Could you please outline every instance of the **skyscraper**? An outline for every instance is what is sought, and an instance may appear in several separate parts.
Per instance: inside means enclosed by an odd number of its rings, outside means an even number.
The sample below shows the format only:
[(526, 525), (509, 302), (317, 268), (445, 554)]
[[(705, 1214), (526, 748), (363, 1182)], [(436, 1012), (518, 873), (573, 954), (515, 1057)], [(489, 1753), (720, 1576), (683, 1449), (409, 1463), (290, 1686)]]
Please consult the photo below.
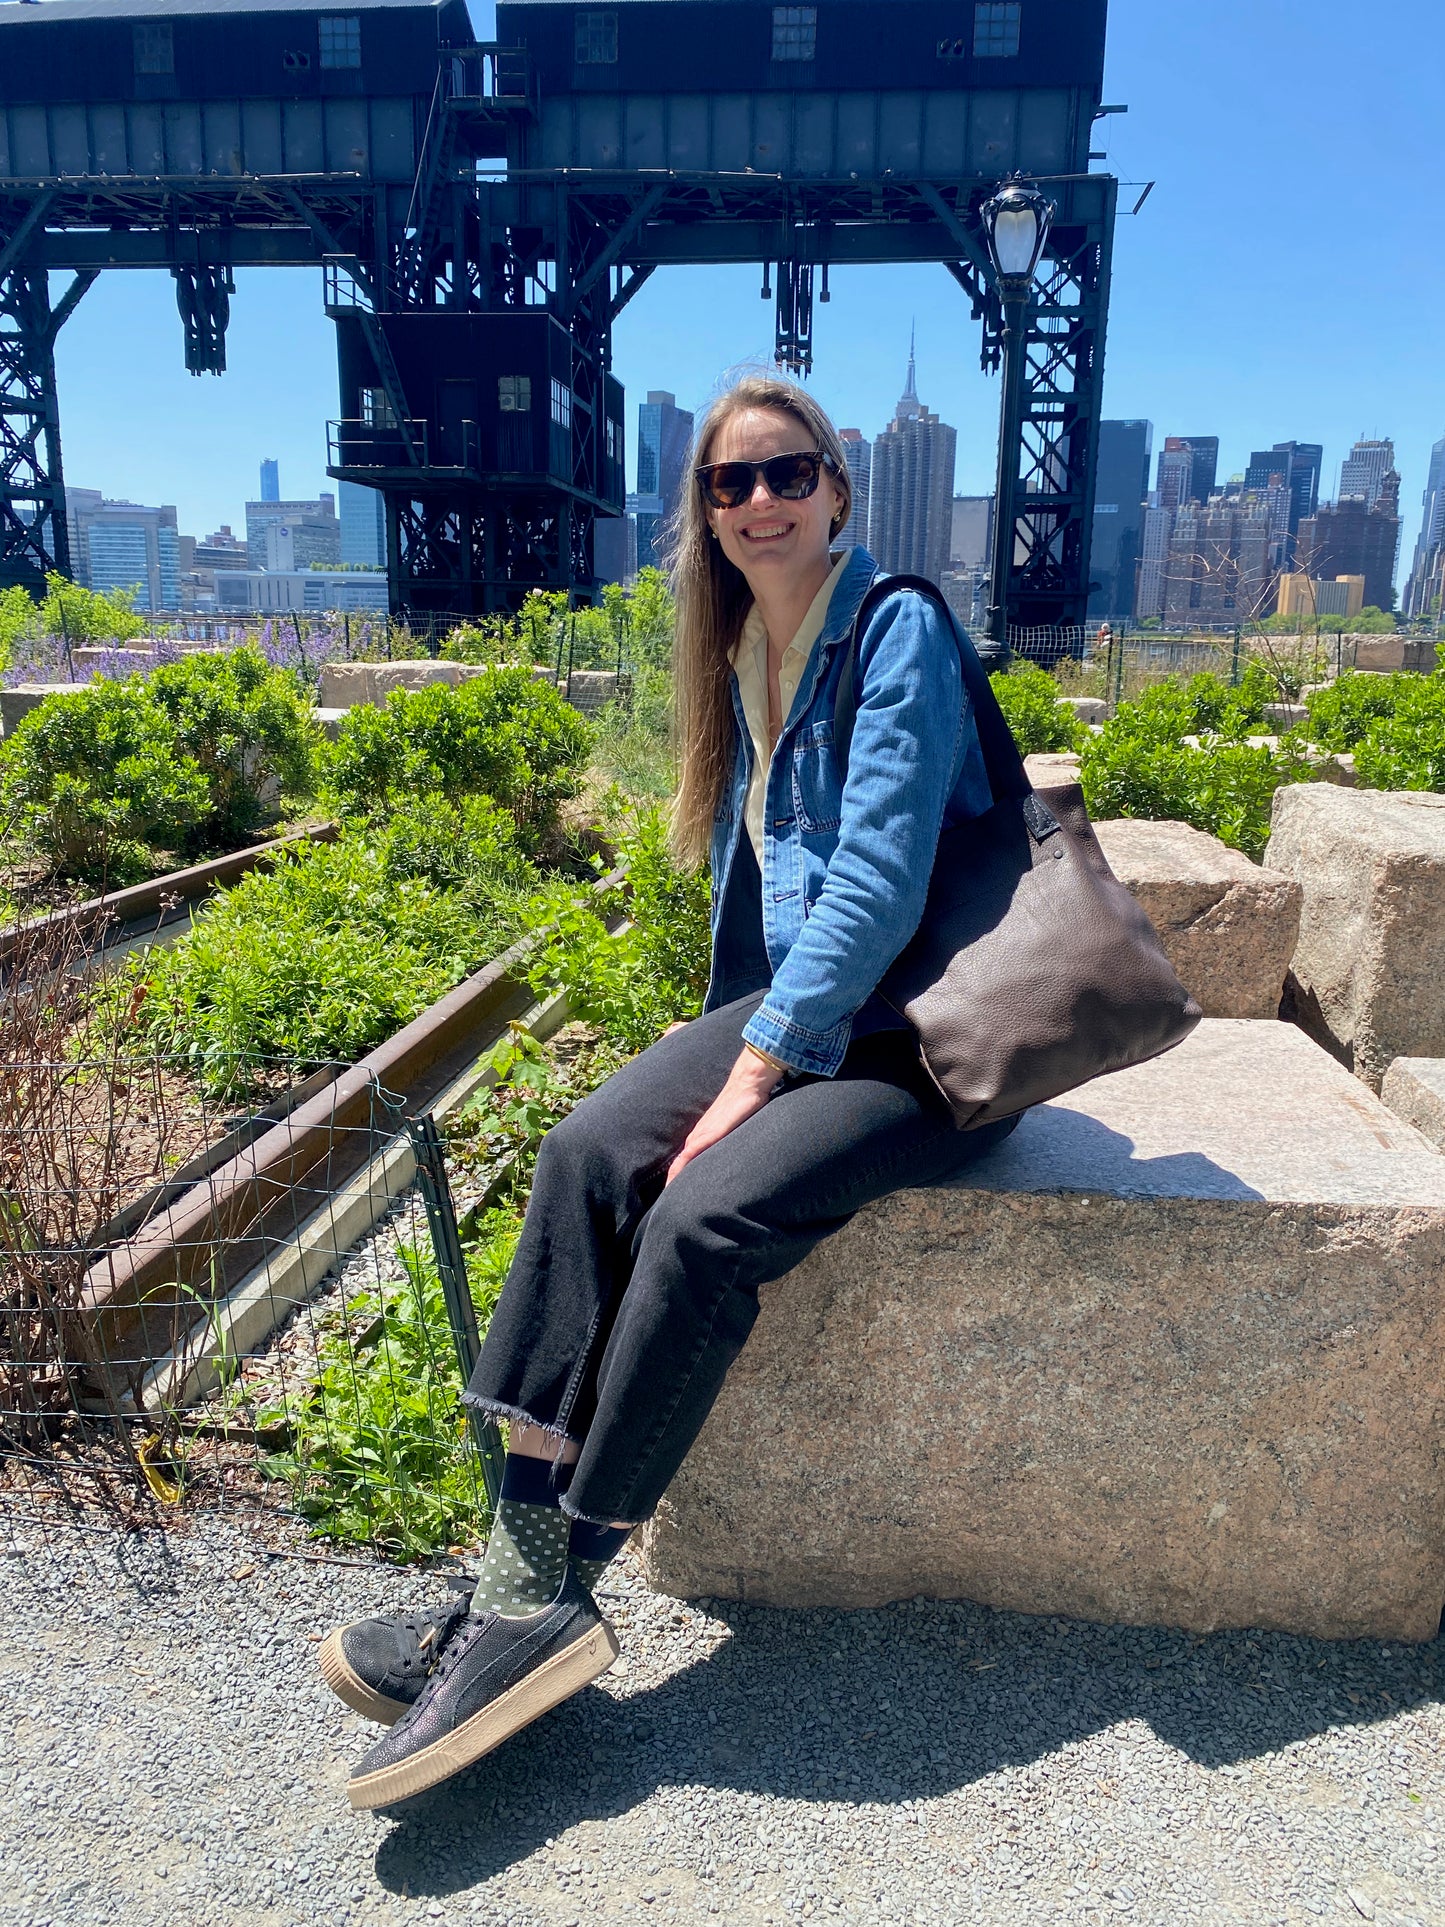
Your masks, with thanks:
[(674, 394), (666, 391), (649, 391), (646, 401), (639, 406), (637, 456), (637, 567), (661, 566), (662, 537), (665, 526), (676, 511), (685, 474), (694, 425), (694, 415), (677, 407)]
[(380, 492), (342, 479), (339, 485), (340, 558), (342, 562), (377, 568), (386, 567), (386, 527), (384, 498)]
[(1142, 523), (1141, 549), (1134, 609), (1135, 618), (1142, 622), (1162, 617), (1164, 611), (1168, 562), (1176, 510), (1152, 504), (1145, 510)]
[(857, 428), (845, 428), (839, 431), (844, 447), (852, 493), (849, 520), (835, 539), (833, 546), (839, 549), (868, 546), (870, 479), (872, 446)]
[(1159, 456), (1156, 483), (1158, 507), (1175, 509), (1190, 501), (1207, 502), (1215, 488), (1218, 459), (1218, 438), (1210, 436), (1178, 437), (1167, 436)]
[(280, 500), (279, 479), (279, 464), (275, 458), (264, 458), (260, 464), (260, 499), (264, 502), (276, 502)]
[(104, 499), (98, 490), (66, 489), (66, 508), (75, 580), (97, 592), (133, 591), (135, 609), (145, 612), (179, 609), (179, 541), (175, 506), (154, 507)]
[(323, 491), (316, 500), (294, 500), (248, 501), (245, 506), (247, 546), (253, 565), (267, 568), (267, 530), (282, 527), (289, 531), (289, 555), (295, 559), (275, 566), (304, 568), (317, 563), (334, 563), (341, 560), (341, 533), (334, 494)]
[(923, 406), (916, 393), (915, 358), (911, 342), (905, 388), (891, 424), (873, 442), (870, 473), (869, 549), (884, 571), (917, 573), (940, 585), (950, 558), (956, 431)]
[(1403, 603), (1406, 616), (1427, 616), (1438, 590), (1442, 549), (1445, 549), (1445, 437), (1433, 444), (1425, 489), (1422, 496), (1423, 516)]
[(1338, 493), (1339, 501), (1354, 497), (1364, 498), (1367, 507), (1372, 508), (1377, 504), (1386, 475), (1394, 468), (1394, 445), (1390, 439), (1363, 439), (1356, 442), (1342, 465)]
[(1089, 617), (1127, 617), (1134, 608), (1136, 573), (1144, 521), (1152, 441), (1152, 424), (1145, 419), (1105, 420), (1100, 423), (1091, 558), (1092, 589), (1088, 605)]
[(1286, 566), (1292, 563), (1294, 542), (1301, 520), (1314, 514), (1318, 505), (1319, 485), (1323, 453), (1322, 445), (1288, 442), (1274, 445), (1273, 449), (1253, 452), (1245, 474), (1245, 490), (1260, 491), (1275, 485), (1282, 485), (1288, 493), (1287, 536), (1289, 552), (1284, 559)]
[(1384, 475), (1375, 505), (1369, 507), (1363, 495), (1342, 498), (1337, 504), (1321, 504), (1315, 514), (1301, 522), (1296, 545), (1297, 571), (1316, 579), (1331, 580), (1346, 576), (1364, 576), (1364, 604), (1388, 610), (1393, 605), (1395, 572), (1401, 523), (1398, 511), (1400, 478), (1393, 468)]

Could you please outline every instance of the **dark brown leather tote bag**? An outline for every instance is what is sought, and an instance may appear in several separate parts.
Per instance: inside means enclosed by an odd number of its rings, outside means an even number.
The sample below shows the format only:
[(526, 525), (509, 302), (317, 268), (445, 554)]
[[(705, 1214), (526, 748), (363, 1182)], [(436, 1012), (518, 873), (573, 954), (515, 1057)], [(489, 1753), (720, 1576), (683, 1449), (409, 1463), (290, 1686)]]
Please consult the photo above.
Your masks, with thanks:
[(847, 647), (835, 712), (835, 752), (844, 775), (856, 712), (856, 649), (869, 617), (883, 599), (903, 589), (926, 595), (948, 612), (995, 802), (984, 815), (947, 828), (940, 837), (921, 925), (878, 987), (918, 1035), (923, 1063), (965, 1131), (1051, 1099), (1102, 1074), (1145, 1061), (1178, 1045), (1201, 1019), (1201, 1009), (1179, 981), (1146, 914), (1111, 871), (1090, 823), (1079, 784), (1035, 790), (978, 656), (936, 587), (922, 578), (898, 575), (877, 580), (864, 596)]

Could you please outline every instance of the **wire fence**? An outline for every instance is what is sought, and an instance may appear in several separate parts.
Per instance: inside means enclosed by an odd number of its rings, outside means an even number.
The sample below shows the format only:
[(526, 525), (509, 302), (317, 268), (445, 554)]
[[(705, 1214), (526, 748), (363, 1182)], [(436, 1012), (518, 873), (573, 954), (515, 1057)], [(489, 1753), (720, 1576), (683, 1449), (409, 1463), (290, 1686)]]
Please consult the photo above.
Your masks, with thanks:
[(0, 1514), (32, 1523), (163, 1525), (200, 1506), (298, 1512), (334, 1543), (412, 1557), (475, 1540), (488, 1522), (500, 1448), (493, 1428), (469, 1424), (459, 1398), (480, 1331), (441, 1138), (429, 1116), (408, 1118), (400, 1101), (356, 1069), (251, 1064), (245, 1095), (209, 1093), (203, 1078), (134, 1043), (113, 1010), (98, 1024), (93, 987), (71, 973), (73, 936), (49, 934), (47, 949), (11, 961), (0, 1007)]

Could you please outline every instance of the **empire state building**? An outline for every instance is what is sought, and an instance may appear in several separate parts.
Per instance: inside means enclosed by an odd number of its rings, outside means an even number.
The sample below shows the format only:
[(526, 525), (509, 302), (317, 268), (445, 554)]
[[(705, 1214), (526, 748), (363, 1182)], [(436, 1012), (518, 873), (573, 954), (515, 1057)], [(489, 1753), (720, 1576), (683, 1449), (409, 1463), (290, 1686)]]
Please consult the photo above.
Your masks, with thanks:
[(924, 407), (917, 396), (914, 345), (911, 337), (905, 387), (891, 423), (874, 441), (870, 466), (869, 549), (884, 571), (916, 573), (939, 584), (949, 565), (956, 442), (956, 431)]

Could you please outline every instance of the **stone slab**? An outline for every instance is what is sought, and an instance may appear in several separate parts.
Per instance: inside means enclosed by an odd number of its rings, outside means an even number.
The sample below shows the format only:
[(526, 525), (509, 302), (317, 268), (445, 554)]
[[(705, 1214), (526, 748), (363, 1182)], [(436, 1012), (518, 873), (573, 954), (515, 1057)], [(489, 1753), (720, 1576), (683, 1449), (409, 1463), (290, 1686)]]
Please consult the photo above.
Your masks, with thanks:
[(1445, 1058), (1402, 1058), (1393, 1060), (1382, 1082), (1381, 1099), (1389, 1109), (1417, 1129), (1438, 1148), (1445, 1149)]
[(1084, 696), (1067, 696), (1059, 699), (1063, 705), (1071, 709), (1077, 720), (1086, 724), (1101, 724), (1106, 720), (1110, 712), (1110, 704), (1103, 698)]
[(1024, 758), (1025, 768), (1031, 782), (1037, 789), (1079, 782), (1081, 765), (1078, 754), (1066, 752), (1034, 752)]
[(87, 686), (83, 683), (66, 682), (50, 684), (19, 684), (0, 690), (0, 732), (7, 736), (13, 732), (18, 723), (48, 697), (54, 695), (68, 695)]
[(1303, 888), (1300, 935), (1291, 966), (1287, 1009), (1291, 1015), (1376, 1090), (1394, 1058), (1445, 1056), (1445, 795), (1421, 792), (1385, 792), (1315, 783), (1281, 787), (1275, 797), (1266, 864), (1295, 878)]
[(649, 1579), (664, 1592), (800, 1605), (867, 1606), (910, 1596), (963, 1597), (1009, 1610), (1191, 1628), (1267, 1627), (1327, 1638), (1431, 1639), (1445, 1599), (1445, 1474), (1439, 1389), (1445, 1352), (1445, 1159), (1298, 1030), (1273, 1021), (1206, 1020), (1179, 1050), (1029, 1113), (1011, 1139), (947, 1186), (897, 1192), (863, 1211), (789, 1275), (762, 1290), (760, 1318), (695, 1446), (643, 1538)]
[(397, 662), (343, 662), (322, 664), (319, 677), (318, 706), (325, 709), (346, 708), (362, 704), (380, 706), (394, 689), (416, 690), (439, 684), (455, 687), (486, 672), (483, 666), (448, 661), (422, 659)]
[(1258, 865), (1215, 838), (1182, 822), (1123, 819), (1097, 823), (1096, 834), (1112, 869), (1145, 909), (1159, 934), (1169, 960), (1208, 1017), (1255, 1018), (1276, 1017), (1298, 933), (1302, 892), (1296, 880)]
[(342, 707), (326, 707), (316, 706), (312, 712), (312, 717), (330, 741), (334, 742), (339, 739), (341, 727), (349, 711)]

